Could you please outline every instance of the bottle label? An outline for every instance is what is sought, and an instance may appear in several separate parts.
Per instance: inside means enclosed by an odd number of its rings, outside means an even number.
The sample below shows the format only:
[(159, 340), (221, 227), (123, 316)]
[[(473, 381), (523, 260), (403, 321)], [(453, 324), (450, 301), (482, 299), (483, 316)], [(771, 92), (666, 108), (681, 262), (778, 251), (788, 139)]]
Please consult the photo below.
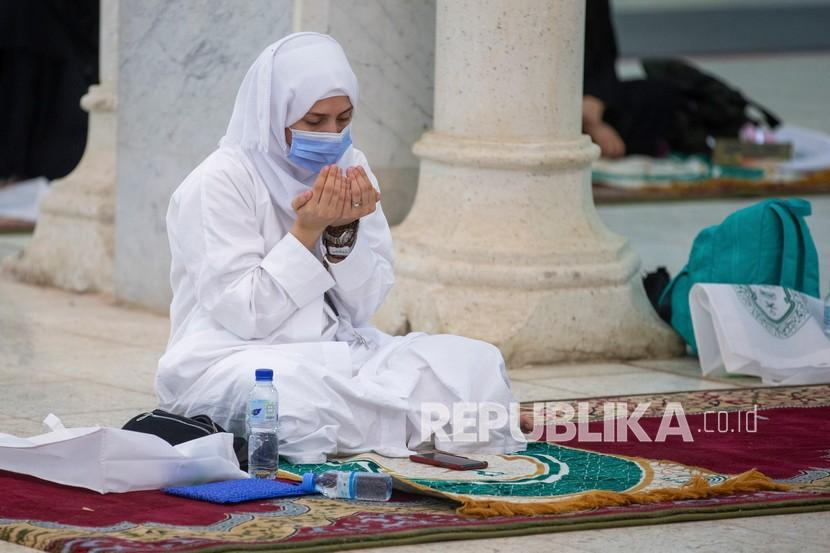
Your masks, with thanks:
[(823, 329), (825, 333), (830, 333), (830, 304), (825, 304), (824, 309), (824, 329)]
[(277, 421), (277, 403), (271, 400), (259, 399), (249, 401), (249, 421), (252, 426), (267, 426), (276, 425)]
[(353, 472), (338, 472), (336, 482), (336, 497), (341, 498), (354, 498), (354, 480), (357, 473)]

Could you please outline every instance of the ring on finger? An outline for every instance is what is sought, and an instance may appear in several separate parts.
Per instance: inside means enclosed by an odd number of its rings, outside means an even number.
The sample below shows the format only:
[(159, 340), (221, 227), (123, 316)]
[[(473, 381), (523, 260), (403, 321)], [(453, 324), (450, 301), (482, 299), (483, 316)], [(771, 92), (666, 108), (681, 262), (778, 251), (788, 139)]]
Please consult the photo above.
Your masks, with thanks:
[(353, 208), (357, 208), (361, 207), (362, 203), (358, 201), (356, 202), (352, 202), (352, 206)]

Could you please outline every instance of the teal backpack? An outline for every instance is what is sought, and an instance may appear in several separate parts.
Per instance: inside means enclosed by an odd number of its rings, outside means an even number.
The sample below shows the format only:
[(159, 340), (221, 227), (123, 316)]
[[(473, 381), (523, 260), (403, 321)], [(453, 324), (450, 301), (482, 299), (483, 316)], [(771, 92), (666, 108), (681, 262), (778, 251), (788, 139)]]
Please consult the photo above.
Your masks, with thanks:
[(688, 300), (691, 287), (697, 283), (769, 284), (797, 290), (815, 297), (819, 297), (818, 255), (804, 217), (811, 215), (811, 204), (804, 199), (774, 200), (760, 202), (731, 214), (721, 224), (705, 228), (695, 238), (687, 264), (665, 289), (659, 300), (660, 309), (665, 309), (670, 305), (672, 326), (696, 352), (696, 346)]

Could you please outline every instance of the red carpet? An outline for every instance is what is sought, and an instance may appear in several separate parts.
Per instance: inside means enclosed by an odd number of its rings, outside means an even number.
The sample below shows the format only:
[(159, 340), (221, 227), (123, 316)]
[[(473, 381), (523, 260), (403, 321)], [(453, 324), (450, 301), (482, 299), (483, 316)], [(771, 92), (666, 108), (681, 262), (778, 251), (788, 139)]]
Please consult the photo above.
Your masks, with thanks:
[[(601, 452), (668, 460), (725, 473), (736, 474), (754, 468), (775, 479), (789, 479), (814, 469), (821, 473), (830, 468), (830, 397), (821, 398), (827, 386), (804, 387), (707, 392), (642, 396), (613, 399), (628, 402), (630, 412), (636, 403), (651, 402), (652, 406), (647, 415), (662, 415), (664, 404), (684, 395), (695, 398), (689, 402), (681, 400), (694, 442), (684, 442), (680, 436), (668, 436), (665, 442), (637, 442), (629, 431), (629, 442), (589, 443), (576, 439), (559, 443)], [(661, 416), (644, 416), (639, 423), (649, 437), (655, 437), (661, 422)], [(600, 417), (604, 399), (591, 400), (591, 412)], [(602, 431), (602, 421), (590, 422), (589, 431)], [(754, 405), (758, 405), (757, 422), (753, 429)], [(727, 399), (742, 396), (739, 401)]]

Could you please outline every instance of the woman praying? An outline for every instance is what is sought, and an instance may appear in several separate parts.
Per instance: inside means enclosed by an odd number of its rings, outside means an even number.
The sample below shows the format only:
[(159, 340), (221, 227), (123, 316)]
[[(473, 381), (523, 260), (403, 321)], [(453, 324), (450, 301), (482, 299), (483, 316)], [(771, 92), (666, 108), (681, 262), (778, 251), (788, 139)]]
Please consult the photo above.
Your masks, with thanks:
[(340, 45), (328, 35), (307, 32), (290, 35), (268, 47), (256, 60), (241, 84), (227, 130), (218, 147), (181, 184), (171, 198), (166, 221), (172, 257), (171, 335), (167, 349), (160, 361), (155, 386), (162, 408), (188, 417), (204, 413), (236, 435), (245, 435), (246, 401), (257, 368), (272, 368), (280, 395), (279, 428), (280, 455), (295, 463), (321, 463), (329, 456), (373, 451), (388, 456), (407, 456), (417, 449), (434, 448), (451, 452), (507, 453), (524, 449), (525, 442), (515, 417), (470, 440), (469, 418), (446, 421), (439, 434), (429, 425), (428, 406), (443, 405), (451, 412), (455, 404), (486, 404), (507, 410), (514, 401), (501, 352), (490, 344), (457, 336), (416, 333), (394, 337), (377, 330), (369, 322), (394, 284), (392, 237), (381, 206), (379, 185), (363, 153), (352, 145), (351, 125), (358, 99), (358, 82)]

